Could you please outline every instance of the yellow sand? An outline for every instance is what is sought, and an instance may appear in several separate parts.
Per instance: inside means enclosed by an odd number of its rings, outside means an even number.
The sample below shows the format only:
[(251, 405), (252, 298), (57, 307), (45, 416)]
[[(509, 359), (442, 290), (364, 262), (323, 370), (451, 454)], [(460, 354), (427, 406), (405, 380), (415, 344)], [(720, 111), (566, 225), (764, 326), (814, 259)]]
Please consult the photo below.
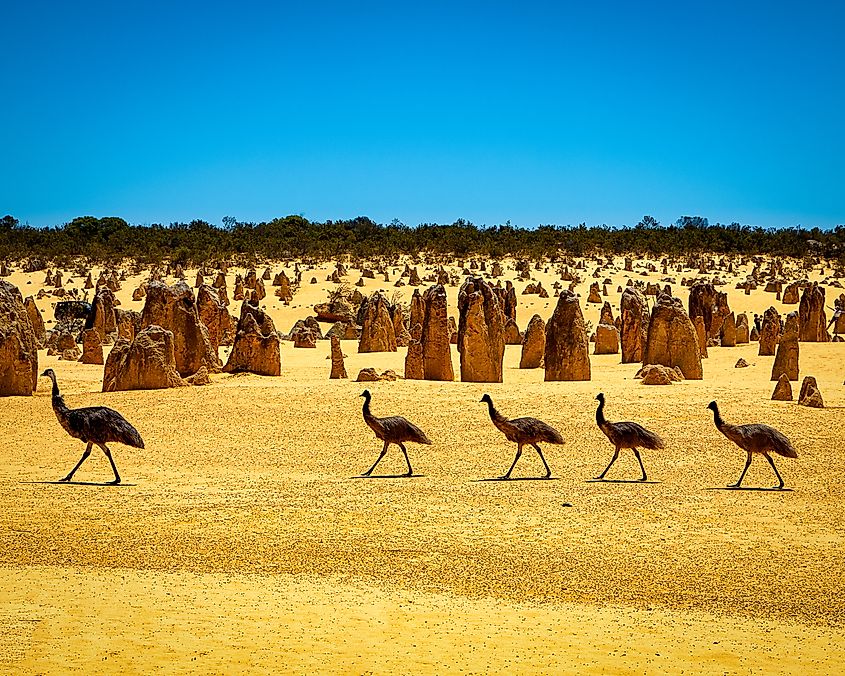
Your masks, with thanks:
[[(633, 379), (638, 365), (620, 365), (618, 355), (592, 357), (593, 381), (585, 383), (544, 383), (542, 370), (518, 370), (519, 347), (506, 348), (504, 384), (399, 382), (371, 384), (375, 415), (403, 414), (425, 430), (435, 445), (409, 448), (416, 478), (352, 479), (373, 462), (381, 446), (360, 418), (360, 383), (329, 380), (328, 342), (313, 351), (282, 345), (282, 377), (215, 375), (211, 387), (102, 394), (102, 368), (40, 356), (40, 369), (53, 366), (70, 407), (106, 404), (119, 410), (142, 432), (147, 450), (113, 447), (124, 486), (46, 484), (65, 475), (81, 455), (83, 445), (67, 436), (52, 414), (46, 378), (34, 397), (0, 399), (0, 671), (18, 673), (280, 672), (791, 673), (835, 673), (845, 671), (842, 429), (845, 424), (845, 344), (801, 344), (801, 374), (815, 375), (828, 408), (816, 410), (770, 400), (772, 357), (758, 357), (756, 345), (711, 349), (703, 381), (648, 388)], [(715, 491), (738, 478), (745, 455), (716, 431), (706, 404), (713, 398), (730, 422), (767, 422), (789, 435), (800, 458), (775, 460), (791, 491)], [(506, 471), (515, 450), (492, 425), (479, 398), (488, 391), (504, 415), (535, 415), (562, 430), (568, 444), (544, 449), (557, 481), (484, 482)], [(608, 463), (612, 449), (594, 423), (594, 395), (605, 391), (609, 420), (636, 420), (665, 436), (667, 450), (642, 454), (652, 483), (589, 483)], [(329, 265), (303, 274), (304, 284), (289, 308), (281, 306), (268, 286), (267, 308), (283, 332), (325, 298)], [(351, 377), (365, 366), (403, 371), (404, 353), (358, 355), (355, 342), (343, 342)], [(728, 285), (734, 311), (791, 310), (760, 289), (747, 297)], [(548, 318), (556, 300), (520, 295), (518, 322), (523, 328), (534, 311)], [(81, 482), (109, 481), (112, 475), (104, 457), (95, 453), (74, 478)], [(757, 458), (744, 481), (749, 487), (773, 485), (770, 467)], [(640, 475), (635, 459), (626, 451), (607, 478), (632, 480)], [(536, 455), (526, 452), (513, 476), (537, 477), (543, 469)], [(40, 288), (44, 272), (11, 277), (26, 296)], [(394, 446), (378, 470), (386, 475), (404, 471), (404, 460)], [(117, 293), (124, 309), (144, 305), (130, 300), (137, 277)], [(617, 273), (609, 290), (615, 313), (625, 273)], [(393, 285), (366, 279), (365, 292)], [(551, 291), (554, 275), (533, 273)], [(600, 307), (595, 304), (584, 313), (595, 325)], [(51, 298), (38, 303), (52, 317)], [(732, 368), (740, 356), (752, 367)], [(591, 278), (578, 288), (585, 300)], [(452, 313), (457, 289), (448, 290)]]

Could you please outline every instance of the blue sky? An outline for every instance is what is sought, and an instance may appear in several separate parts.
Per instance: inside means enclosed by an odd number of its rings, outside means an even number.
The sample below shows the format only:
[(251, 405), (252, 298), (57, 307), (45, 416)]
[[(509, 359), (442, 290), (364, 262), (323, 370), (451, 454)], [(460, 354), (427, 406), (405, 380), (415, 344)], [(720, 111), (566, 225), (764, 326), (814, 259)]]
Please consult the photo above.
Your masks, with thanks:
[(576, 3), (319, 3), (33, 2), (3, 3), (0, 19), (5, 28), (0, 80), (5, 101), (0, 108), (0, 210), (34, 225), (56, 225), (79, 215), (121, 216), (136, 224), (201, 218), (219, 224), (224, 215), (255, 221), (299, 213), (315, 221), (367, 215), (380, 222), (451, 222), (460, 217), (481, 224), (634, 224), (646, 213), (667, 224), (684, 214), (766, 226), (829, 226), (845, 223), (845, 14), (842, 3), (612, 2)]

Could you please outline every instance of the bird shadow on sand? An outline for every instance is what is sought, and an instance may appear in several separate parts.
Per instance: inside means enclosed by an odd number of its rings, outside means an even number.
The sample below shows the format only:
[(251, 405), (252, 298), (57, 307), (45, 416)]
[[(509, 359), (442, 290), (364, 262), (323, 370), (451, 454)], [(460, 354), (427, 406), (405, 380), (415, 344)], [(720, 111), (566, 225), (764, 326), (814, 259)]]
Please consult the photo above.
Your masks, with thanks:
[(484, 478), (473, 480), (476, 482), (508, 482), (531, 481), (556, 481), (560, 480), (559, 477), (512, 477), (508, 478), (502, 477), (492, 477), (488, 478)]
[(741, 487), (725, 486), (723, 487), (709, 487), (705, 490), (718, 491), (733, 491), (756, 492), (793, 492), (794, 489), (788, 488), (766, 487)]
[(20, 484), (32, 484), (55, 485), (81, 486), (118, 487), (132, 487), (137, 486), (137, 484), (131, 483), (124, 483), (116, 484), (109, 482), (96, 482), (74, 481), (21, 481)]
[(640, 480), (611, 479), (597, 479), (589, 479), (584, 482), (589, 483), (595, 483), (618, 484), (659, 484), (663, 481), (655, 480), (648, 480), (644, 481)]
[(408, 475), (406, 474), (394, 474), (390, 475), (372, 475), (368, 476), (356, 475), (349, 478), (351, 479), (412, 479), (423, 478), (427, 475), (419, 474)]

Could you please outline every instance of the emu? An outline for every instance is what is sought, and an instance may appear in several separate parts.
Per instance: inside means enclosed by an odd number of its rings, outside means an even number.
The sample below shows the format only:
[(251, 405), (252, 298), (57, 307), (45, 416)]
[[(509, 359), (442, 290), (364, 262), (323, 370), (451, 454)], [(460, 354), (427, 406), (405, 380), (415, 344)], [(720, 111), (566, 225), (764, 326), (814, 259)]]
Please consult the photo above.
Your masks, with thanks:
[(484, 394), (480, 401), (487, 404), (490, 417), (493, 423), (505, 436), (508, 441), (515, 442), (518, 446), (515, 458), (509, 470), (500, 479), (509, 479), (511, 474), (521, 455), (524, 445), (531, 445), (537, 451), (546, 471), (545, 478), (550, 478), (552, 473), (538, 443), (543, 442), (554, 444), (564, 444), (565, 440), (558, 431), (546, 423), (538, 419), (530, 417), (525, 417), (509, 420), (497, 411), (489, 394)]
[(762, 454), (770, 464), (780, 484), (773, 488), (780, 489), (784, 488), (784, 482), (768, 452), (773, 451), (779, 455), (790, 458), (798, 458), (797, 453), (788, 438), (782, 433), (776, 429), (767, 425), (758, 423), (735, 425), (726, 423), (721, 416), (716, 401), (711, 401), (707, 407), (713, 412), (715, 424), (719, 431), (747, 453), (747, 458), (745, 466), (737, 482), (728, 486), (730, 488), (739, 488), (751, 463), (753, 454), (758, 453)]
[(369, 427), (373, 430), (377, 438), (384, 442), (383, 449), (374, 464), (360, 476), (369, 478), (375, 468), (386, 454), (390, 444), (397, 444), (402, 451), (409, 469), (404, 476), (412, 477), (413, 471), (404, 442), (412, 442), (431, 445), (432, 443), (421, 429), (403, 417), (397, 416), (378, 418), (371, 413), (370, 408), (371, 394), (369, 390), (364, 390), (360, 396), (365, 398), (362, 411), (364, 420)]
[(120, 484), (121, 480), (110, 450), (106, 444), (110, 442), (118, 442), (129, 446), (144, 449), (144, 442), (137, 430), (119, 413), (111, 408), (100, 406), (73, 409), (69, 409), (61, 396), (54, 371), (48, 368), (41, 374), (52, 379), (52, 407), (60, 424), (69, 435), (86, 443), (86, 448), (81, 458), (74, 468), (60, 481), (69, 482), (75, 473), (88, 457), (94, 444), (100, 447), (110, 462), (115, 478), (110, 484)]
[(614, 446), (615, 450), (612, 458), (606, 469), (595, 479), (603, 480), (605, 476), (619, 456), (620, 450), (624, 448), (631, 448), (640, 466), (642, 473), (641, 481), (647, 481), (647, 475), (638, 449), (643, 448), (651, 450), (664, 449), (665, 443), (661, 437), (655, 433), (634, 422), (618, 422), (614, 423), (607, 421), (604, 415), (605, 396), (602, 392), (595, 396), (599, 403), (596, 413), (596, 421), (600, 429)]

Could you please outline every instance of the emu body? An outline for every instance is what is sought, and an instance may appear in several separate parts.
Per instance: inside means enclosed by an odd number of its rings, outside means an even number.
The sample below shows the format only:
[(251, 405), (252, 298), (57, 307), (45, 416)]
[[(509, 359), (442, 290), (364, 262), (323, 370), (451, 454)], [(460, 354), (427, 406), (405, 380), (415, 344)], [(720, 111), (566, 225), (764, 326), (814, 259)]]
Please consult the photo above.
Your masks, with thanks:
[(421, 429), (403, 417), (395, 416), (380, 418), (373, 415), (370, 409), (371, 393), (366, 389), (360, 396), (365, 398), (362, 410), (364, 421), (373, 431), (378, 439), (384, 442), (383, 448), (379, 456), (373, 465), (360, 476), (366, 477), (371, 476), (372, 472), (386, 454), (390, 444), (397, 444), (403, 453), (408, 467), (407, 476), (412, 476), (413, 472), (404, 442), (412, 442), (431, 445), (432, 443)]
[(739, 488), (750, 465), (754, 453), (759, 453), (765, 457), (774, 471), (779, 483), (774, 488), (780, 489), (784, 488), (784, 482), (775, 465), (770, 452), (789, 458), (798, 458), (797, 453), (788, 438), (778, 430), (765, 424), (757, 423), (734, 425), (725, 422), (721, 416), (716, 401), (711, 401), (708, 407), (714, 414), (714, 423), (718, 430), (748, 454), (745, 466), (737, 482), (727, 487), (734, 488)]
[(509, 470), (500, 478), (508, 480), (522, 453), (523, 446), (530, 445), (537, 451), (546, 471), (545, 478), (550, 478), (552, 473), (539, 445), (540, 442), (555, 444), (564, 444), (565, 440), (557, 430), (541, 420), (531, 417), (524, 417), (509, 420), (497, 411), (489, 394), (484, 394), (480, 402), (488, 404), (488, 411), (492, 422), (505, 436), (507, 440), (518, 444), (515, 458)]
[(655, 433), (634, 422), (608, 422), (604, 415), (605, 398), (603, 393), (599, 393), (596, 398), (599, 402), (596, 412), (596, 421), (598, 426), (615, 448), (611, 461), (605, 469), (596, 479), (602, 480), (619, 456), (621, 449), (628, 448), (632, 449), (641, 469), (642, 475), (640, 481), (647, 481), (647, 475), (638, 449), (643, 448), (651, 450), (664, 449), (665, 443), (661, 437)]
[(82, 457), (73, 469), (61, 481), (68, 482), (90, 454), (93, 445), (97, 445), (104, 453), (110, 462), (114, 475), (113, 484), (119, 484), (121, 480), (110, 450), (106, 444), (110, 442), (117, 442), (130, 446), (143, 449), (145, 444), (139, 433), (120, 413), (108, 407), (100, 406), (71, 409), (67, 407), (60, 392), (54, 371), (48, 368), (41, 374), (52, 380), (52, 407), (60, 424), (71, 437), (79, 439), (87, 445)]

